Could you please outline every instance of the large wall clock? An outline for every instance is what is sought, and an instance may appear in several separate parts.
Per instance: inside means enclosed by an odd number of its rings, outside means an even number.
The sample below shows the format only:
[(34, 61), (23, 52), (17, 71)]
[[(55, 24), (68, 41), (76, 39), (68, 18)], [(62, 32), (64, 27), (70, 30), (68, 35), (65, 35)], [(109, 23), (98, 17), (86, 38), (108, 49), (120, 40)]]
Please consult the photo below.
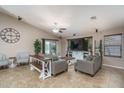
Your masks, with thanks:
[(1, 29), (0, 35), (1, 39), (6, 42), (9, 43), (17, 43), (20, 39), (20, 33), (16, 30), (12, 28), (6, 28), (2, 30)]

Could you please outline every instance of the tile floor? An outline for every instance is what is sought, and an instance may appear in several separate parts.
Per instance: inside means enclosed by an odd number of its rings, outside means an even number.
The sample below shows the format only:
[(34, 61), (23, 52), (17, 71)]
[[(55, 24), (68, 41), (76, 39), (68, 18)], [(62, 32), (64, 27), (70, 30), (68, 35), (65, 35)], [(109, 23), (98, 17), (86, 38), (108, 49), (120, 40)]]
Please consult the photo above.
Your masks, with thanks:
[(91, 87), (100, 88), (108, 88), (112, 87), (113, 88), (115, 87), (120, 88), (124, 88), (124, 70), (117, 69), (113, 68), (103, 67), (102, 68), (94, 77), (90, 77), (89, 75), (83, 73), (77, 72), (74, 71), (74, 69), (73, 65), (71, 66), (69, 66), (69, 68), (68, 72), (65, 72), (60, 74), (55, 77), (52, 77), (45, 80), (41, 80), (37, 77), (39, 77), (39, 73), (36, 71), (30, 71), (30, 67), (26, 65), (27, 66), (23, 66), (17, 67), (13, 69), (8, 69), (0, 70), (0, 87), (3, 88), (22, 88), (93, 88)]

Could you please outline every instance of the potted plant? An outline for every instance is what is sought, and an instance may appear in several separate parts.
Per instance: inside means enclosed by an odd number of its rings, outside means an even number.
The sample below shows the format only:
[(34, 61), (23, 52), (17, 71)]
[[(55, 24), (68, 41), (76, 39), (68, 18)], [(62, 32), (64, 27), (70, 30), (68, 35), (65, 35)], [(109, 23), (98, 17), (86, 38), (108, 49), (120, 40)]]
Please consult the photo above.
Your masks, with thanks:
[(41, 51), (41, 44), (40, 40), (36, 39), (34, 43), (35, 53), (36, 56), (38, 56), (38, 55)]

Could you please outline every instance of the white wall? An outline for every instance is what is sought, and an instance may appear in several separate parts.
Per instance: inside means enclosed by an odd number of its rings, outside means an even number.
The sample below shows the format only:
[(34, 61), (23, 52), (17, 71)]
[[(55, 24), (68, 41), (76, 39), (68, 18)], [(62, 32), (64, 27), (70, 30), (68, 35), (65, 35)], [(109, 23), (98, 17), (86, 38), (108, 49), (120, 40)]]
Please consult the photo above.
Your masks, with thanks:
[[(38, 29), (30, 25), (23, 22), (19, 21), (16, 19), (7, 15), (0, 13), (0, 31), (5, 28), (7, 27), (11, 27), (15, 29), (19, 32), (20, 32), (21, 37), (19, 42), (15, 43), (16, 44), (11, 44), (7, 43), (0, 39), (0, 53), (4, 53), (5, 54), (9, 57), (12, 56), (16, 56), (16, 55), (18, 52), (27, 51), (31, 53), (32, 54), (34, 54), (34, 49), (33, 44), (35, 40), (35, 39), (39, 38), (37, 39), (47, 38), (52, 39), (56, 39), (58, 38), (54, 36)], [(93, 36), (93, 52), (94, 50), (94, 40), (100, 40), (100, 39), (104, 40), (104, 35), (110, 34), (114, 34), (121, 33), (123, 34), (123, 39), (122, 44), (123, 42), (122, 51), (123, 49), (122, 54), (122, 58), (107, 57), (103, 56), (103, 64), (104, 64), (120, 67), (124, 68), (124, 29), (113, 29), (109, 30), (103, 31), (97, 34), (95, 33), (84, 33), (80, 36), (72, 37), (63, 38), (62, 40), (59, 40), (59, 51), (58, 51), (62, 56), (66, 56), (65, 55), (67, 51), (67, 43), (66, 39), (75, 38), (84, 37)]]
[(122, 37), (123, 41), (122, 39), (122, 58), (111, 57), (107, 57), (103, 55), (103, 64), (107, 65), (114, 66), (121, 68), (124, 68), (124, 28), (116, 28), (115, 30), (115, 28), (110, 30), (100, 31), (100, 32), (96, 34), (95, 32), (91, 33), (84, 33), (80, 36), (71, 37), (67, 37), (62, 40), (62, 51), (61, 49), (63, 57), (66, 53), (65, 51), (67, 50), (67, 39), (76, 38), (84, 37), (93, 36), (93, 53), (94, 51), (94, 40), (98, 40), (96, 41), (102, 40), (104, 43), (104, 35), (115, 34), (122, 33), (123, 37), (122, 35), (123, 39)]
[[(5, 28), (7, 28), (7, 27), (16, 29), (20, 34), (21, 38), (20, 36), (20, 41), (14, 44), (10, 44), (5, 42), (0, 38), (0, 53), (4, 53), (5, 54), (9, 57), (12, 56), (17, 56), (15, 55), (19, 52), (27, 51), (31, 53), (32, 54), (34, 54), (34, 49), (33, 44), (36, 38), (37, 39), (47, 38), (50, 39), (56, 39), (58, 38), (54, 36), (41, 30), (34, 27), (30, 25), (23, 22), (19, 21), (16, 19), (10, 16), (6, 15), (2, 13), (0, 13), (0, 31)], [(59, 50), (61, 50), (60, 48)]]
[(110, 29), (112, 30), (107, 31), (109, 30), (105, 31), (103, 31), (103, 32), (100, 36), (103, 41), (104, 39), (104, 35), (111, 34), (117, 34), (122, 33), (122, 58), (110, 57), (103, 56), (103, 64), (114, 66), (122, 68), (124, 68), (124, 29)]

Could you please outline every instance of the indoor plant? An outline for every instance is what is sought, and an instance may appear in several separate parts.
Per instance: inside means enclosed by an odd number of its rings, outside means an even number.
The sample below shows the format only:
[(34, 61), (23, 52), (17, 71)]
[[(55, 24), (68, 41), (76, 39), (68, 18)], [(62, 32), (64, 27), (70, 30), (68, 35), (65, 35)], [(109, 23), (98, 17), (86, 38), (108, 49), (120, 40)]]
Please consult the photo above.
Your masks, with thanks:
[(41, 51), (41, 44), (40, 40), (36, 39), (34, 43), (35, 53), (37, 57), (38, 55)]

